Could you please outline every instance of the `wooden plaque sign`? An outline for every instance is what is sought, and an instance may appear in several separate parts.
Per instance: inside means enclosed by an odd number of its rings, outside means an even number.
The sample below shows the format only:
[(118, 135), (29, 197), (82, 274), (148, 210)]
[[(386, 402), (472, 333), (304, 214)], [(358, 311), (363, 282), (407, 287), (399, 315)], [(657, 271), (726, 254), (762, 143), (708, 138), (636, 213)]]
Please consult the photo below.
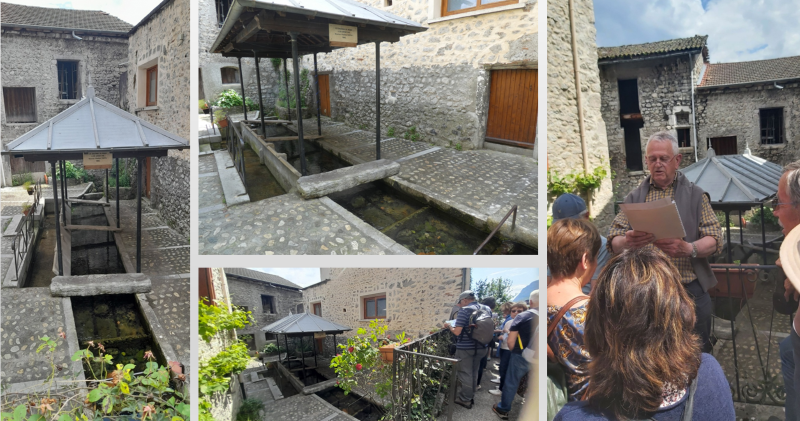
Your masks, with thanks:
[(330, 46), (339, 47), (353, 47), (357, 46), (357, 27), (351, 26), (333, 24), (329, 24), (329, 32)]
[(315, 332), (314, 335), (314, 339), (325, 339), (327, 335), (325, 332)]
[(83, 153), (83, 163), (85, 169), (108, 169), (112, 168), (112, 152), (92, 152), (90, 153)]

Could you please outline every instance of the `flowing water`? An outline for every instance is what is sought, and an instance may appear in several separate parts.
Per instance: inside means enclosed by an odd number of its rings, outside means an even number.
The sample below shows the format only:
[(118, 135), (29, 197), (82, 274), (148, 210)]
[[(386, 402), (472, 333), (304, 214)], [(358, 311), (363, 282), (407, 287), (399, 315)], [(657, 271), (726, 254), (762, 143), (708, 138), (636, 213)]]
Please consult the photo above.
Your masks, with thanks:
[(258, 155), (248, 144), (245, 148), (244, 152), (246, 185), (246, 189), (251, 202), (265, 199), (276, 196), (282, 195), (286, 193), (277, 180), (266, 166), (262, 164)]

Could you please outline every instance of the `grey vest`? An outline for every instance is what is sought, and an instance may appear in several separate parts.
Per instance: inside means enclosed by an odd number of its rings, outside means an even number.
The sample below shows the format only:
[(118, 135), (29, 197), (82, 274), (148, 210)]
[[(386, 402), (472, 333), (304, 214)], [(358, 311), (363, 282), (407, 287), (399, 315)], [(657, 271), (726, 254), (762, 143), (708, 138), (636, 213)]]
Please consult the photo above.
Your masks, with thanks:
[[(700, 238), (699, 225), (703, 202), (702, 197), (708, 194), (687, 179), (682, 173), (678, 172), (675, 182), (674, 199), (686, 233), (685, 241), (690, 242), (696, 241)], [(693, 269), (704, 292), (718, 284), (707, 258), (695, 258), (691, 260)], [(651, 176), (648, 176), (640, 185), (626, 196), (624, 203), (644, 203), (649, 191)]]

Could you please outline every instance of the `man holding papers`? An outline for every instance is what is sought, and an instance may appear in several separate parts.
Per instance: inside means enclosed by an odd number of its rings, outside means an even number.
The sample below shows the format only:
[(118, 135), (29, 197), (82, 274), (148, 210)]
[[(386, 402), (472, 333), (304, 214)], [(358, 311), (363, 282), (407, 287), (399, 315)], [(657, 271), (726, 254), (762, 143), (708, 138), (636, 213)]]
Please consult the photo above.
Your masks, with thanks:
[[(646, 162), (650, 175), (635, 189), (627, 195), (624, 202), (631, 205), (631, 221), (624, 211), (617, 214), (609, 233), (607, 246), (613, 253), (620, 253), (626, 249), (646, 247), (656, 247), (666, 254), (678, 269), (685, 288), (695, 301), (696, 311), (695, 331), (702, 339), (703, 352), (711, 352), (710, 334), (711, 324), (711, 300), (707, 291), (717, 283), (707, 257), (721, 251), (722, 246), (720, 225), (711, 207), (708, 194), (688, 180), (678, 170), (682, 158), (676, 138), (668, 132), (663, 131), (650, 136), (646, 146)], [(673, 227), (663, 233), (663, 226)]]

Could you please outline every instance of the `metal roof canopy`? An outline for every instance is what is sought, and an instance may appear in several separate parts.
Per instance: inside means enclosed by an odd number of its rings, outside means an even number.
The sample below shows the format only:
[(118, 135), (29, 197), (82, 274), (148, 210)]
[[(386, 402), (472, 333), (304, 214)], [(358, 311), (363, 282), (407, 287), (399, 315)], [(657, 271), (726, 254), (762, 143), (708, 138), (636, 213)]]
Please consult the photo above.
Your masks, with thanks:
[(428, 29), (415, 22), (375, 8), (350, 0), (233, 0), (224, 24), (210, 50), (214, 53), (220, 53), (227, 57), (253, 57), (253, 51), (257, 52), (259, 57), (276, 58), (292, 58), (292, 52), (290, 32), (296, 32), (298, 36), (298, 47), (300, 55), (329, 52), (342, 47), (330, 46), (328, 24), (333, 24), (357, 26), (358, 44), (377, 42), (397, 42), (403, 36), (425, 31)]
[(716, 209), (749, 209), (757, 204), (776, 195), (779, 181), (783, 171), (780, 166), (751, 154), (748, 147), (742, 155), (726, 155), (716, 156), (713, 149), (709, 147), (707, 157), (681, 170), (688, 179), (709, 193), (712, 207)]
[(93, 86), (89, 86), (85, 97), (64, 111), (5, 146), (0, 154), (16, 157), (24, 157), (26, 161), (82, 160), (84, 153), (97, 152), (111, 152), (114, 158), (150, 156), (166, 156), (169, 149), (179, 149), (189, 148), (188, 141), (143, 120), (138, 117), (96, 97)]
[(304, 336), (310, 336), (316, 333), (337, 334), (352, 330), (352, 328), (329, 321), (313, 314), (306, 313), (289, 315), (261, 329), (263, 331), (269, 333), (286, 335), (291, 337)]

